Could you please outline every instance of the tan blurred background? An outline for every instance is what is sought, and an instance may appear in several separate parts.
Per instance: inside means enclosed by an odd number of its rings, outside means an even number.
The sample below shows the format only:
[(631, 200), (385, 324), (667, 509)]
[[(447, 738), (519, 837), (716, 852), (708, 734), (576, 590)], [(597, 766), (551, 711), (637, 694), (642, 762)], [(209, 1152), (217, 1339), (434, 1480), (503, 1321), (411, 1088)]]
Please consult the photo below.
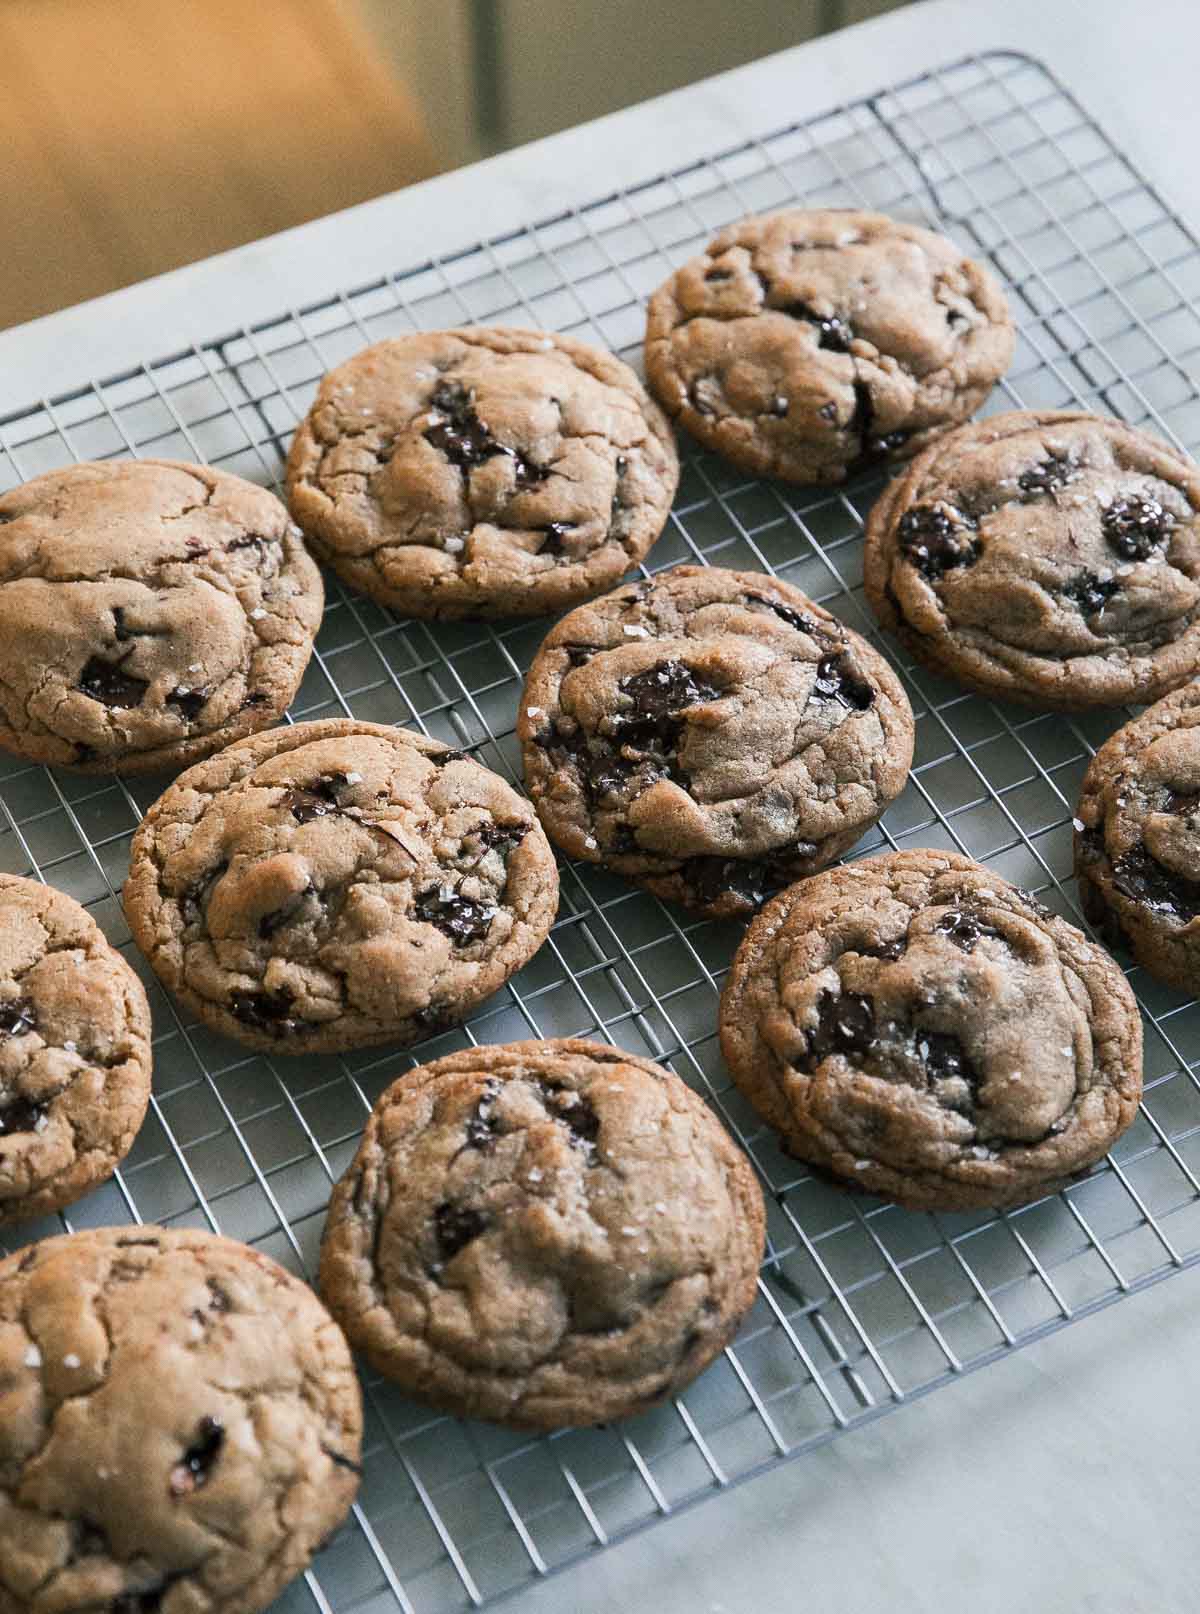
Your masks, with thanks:
[(0, 0), (0, 328), (344, 207), (905, 3), (901, 0), (692, 0), (686, 6), (649, 0), (278, 0)]

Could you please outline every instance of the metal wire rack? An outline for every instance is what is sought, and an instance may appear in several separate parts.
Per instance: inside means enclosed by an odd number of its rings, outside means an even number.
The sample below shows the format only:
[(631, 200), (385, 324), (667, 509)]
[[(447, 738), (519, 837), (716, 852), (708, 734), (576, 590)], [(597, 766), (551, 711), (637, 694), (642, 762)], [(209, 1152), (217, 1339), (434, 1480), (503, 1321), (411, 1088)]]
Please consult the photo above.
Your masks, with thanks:
[[(595, 1035), (666, 1062), (707, 1097), (754, 1158), (769, 1194), (771, 1236), (757, 1303), (734, 1346), (678, 1401), (625, 1425), (537, 1439), (432, 1415), (370, 1378), (364, 1486), (352, 1517), (280, 1609), (425, 1614), (484, 1606), (604, 1545), (1200, 1260), (1200, 1005), (1133, 970), (1145, 1020), (1147, 1089), (1141, 1116), (1105, 1165), (1064, 1192), (1011, 1214), (918, 1215), (813, 1180), (779, 1152), (728, 1080), (714, 1038), (717, 992), (741, 929), (693, 921), (597, 870), (564, 865), (561, 912), (547, 947), (466, 1026), (414, 1051), (276, 1062), (246, 1052), (178, 1016), (133, 951), (118, 899), (132, 829), (165, 782), (84, 779), (10, 761), (0, 764), (0, 868), (40, 875), (81, 900), (147, 979), (156, 1018), (154, 1099), (145, 1127), (119, 1176), (61, 1218), (26, 1227), (17, 1243), (72, 1227), (144, 1220), (218, 1228), (311, 1275), (331, 1180), (347, 1165), (369, 1105), (399, 1069), (465, 1044), (543, 1035)], [(988, 406), (1098, 407), (1194, 448), (1199, 444), (1200, 246), (1060, 84), (1028, 57), (977, 56), (592, 203), (0, 419), (0, 486), (76, 459), (139, 454), (205, 460), (264, 483), (278, 479), (288, 436), (326, 369), (367, 342), (411, 329), (489, 320), (570, 330), (637, 360), (646, 294), (726, 221), (789, 203), (873, 206), (934, 225), (991, 262), (1005, 280), (1021, 329), (1015, 363)], [(1005, 710), (913, 667), (877, 638), (904, 674), (917, 716), (916, 760), (910, 786), (859, 850), (938, 845), (977, 856), (1078, 922), (1070, 853), (1072, 809), (1089, 756), (1126, 715), (1111, 711), (1075, 720)], [(403, 622), (330, 581), (328, 610), (293, 718), (345, 715), (417, 726), (520, 780), (512, 723), (521, 679), (547, 623), (492, 628)], [(777, 572), (870, 634), (861, 588), (861, 523), (882, 479), (821, 491), (755, 481), (690, 448), (672, 521), (649, 559), (654, 570), (686, 559)]]

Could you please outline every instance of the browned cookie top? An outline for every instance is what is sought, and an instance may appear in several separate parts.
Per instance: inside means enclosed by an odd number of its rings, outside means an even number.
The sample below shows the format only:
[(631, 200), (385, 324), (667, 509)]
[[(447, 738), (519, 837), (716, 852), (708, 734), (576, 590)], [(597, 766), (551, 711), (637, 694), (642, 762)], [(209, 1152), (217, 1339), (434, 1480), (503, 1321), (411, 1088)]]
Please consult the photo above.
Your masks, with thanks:
[(947, 852), (915, 851), (885, 855), (826, 872), (783, 893), (752, 923), (736, 956), (721, 1002), (722, 1049), (738, 1084), (795, 1154), (861, 1188), (928, 1210), (1016, 1204), (1036, 1197), (1100, 1158), (1133, 1119), (1141, 1089), (1141, 1029), (1135, 1001), (1119, 966), (1075, 928), (982, 866)]
[(150, 1014), (142, 983), (76, 900), (37, 881), (0, 874), (0, 1222), (12, 1222), (44, 1214), (70, 1204), (111, 1173), (130, 1148), (147, 1108), (151, 1079)]
[(1186, 991), (1200, 992), (1200, 684), (1190, 684), (1163, 699), (1115, 733), (1095, 755), (1083, 783), (1075, 829), (1076, 870), (1086, 913), (1115, 943), (1126, 942), (1140, 962), (1155, 974)]
[(323, 605), (321, 578), (280, 502), (264, 489), (208, 467), (150, 460), (85, 463), (45, 474), (0, 496), (0, 744), (22, 756), (53, 764), (130, 773), (185, 764), (273, 721), (291, 701), (310, 656)]
[(556, 910), (558, 887), (553, 855), (527, 801), (496, 775), (464, 755), (408, 731), (351, 720), (328, 720), (281, 729), (243, 742), (183, 774), (151, 808), (134, 837), (124, 903), (135, 938), (166, 985), (207, 1022), (252, 1046), (290, 1054), (417, 1039), (443, 1023), (459, 1019), (529, 959), (545, 939)]
[(981, 692), (1037, 705), (1069, 709), (1153, 699), (1192, 676), (1200, 662), (1200, 473), (1190, 461), (1160, 441), (1110, 418), (1067, 412), (1013, 412), (966, 425), (927, 449), (890, 487), (869, 516), (864, 583), (875, 614), (920, 658)]
[(971, 415), (1010, 362), (1015, 338), (1004, 297), (992, 275), (939, 235), (874, 212), (797, 209), (740, 221), (719, 233), (703, 253), (680, 268), (650, 299), (646, 342), (648, 384), (670, 414), (706, 445), (751, 471), (803, 482), (839, 482), (857, 461), (874, 456), (912, 453), (936, 432)]
[(340, 1523), (357, 1489), (362, 1407), (346, 1341), (310, 1289), (262, 1254), (208, 1233), (125, 1226), (47, 1240), (0, 1263), (0, 1610), (5, 1614), (197, 1614), (250, 1614), (268, 1604)]
[(678, 480), (678, 462), (670, 427), (629, 368), (611, 355), (573, 339), (539, 331), (480, 327), (408, 336), (372, 346), (329, 373), (293, 442), (287, 469), (291, 510), (319, 552), (347, 582), (408, 615), (423, 617), (520, 616), (557, 610), (612, 586), (645, 555), (666, 521)]
[(350, 1170), (335, 1189), (322, 1248), (321, 1287), (332, 1310), (375, 1367), (410, 1391), (459, 1414), (536, 1427), (589, 1424), (631, 1414), (686, 1385), (730, 1340), (755, 1294), (764, 1236), (763, 1200), (750, 1165), (705, 1105), (680, 1079), (650, 1061), (585, 1041), (561, 1040), (467, 1049), (402, 1076), (377, 1102)]
[(575, 610), (549, 633), (531, 668), (518, 719), (528, 789), (551, 837), (573, 856), (600, 862), (664, 896), (715, 916), (752, 912), (769, 889), (822, 867), (854, 843), (904, 786), (912, 756), (914, 720), (907, 700), (890, 667), (867, 643), (793, 587), (766, 575), (699, 567), (679, 567)]

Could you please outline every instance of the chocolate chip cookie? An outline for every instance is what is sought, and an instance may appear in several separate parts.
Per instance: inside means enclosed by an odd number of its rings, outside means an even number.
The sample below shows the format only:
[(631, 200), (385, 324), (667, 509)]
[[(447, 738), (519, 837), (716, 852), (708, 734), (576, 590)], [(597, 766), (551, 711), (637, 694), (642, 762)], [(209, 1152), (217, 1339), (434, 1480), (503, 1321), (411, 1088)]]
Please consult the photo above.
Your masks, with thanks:
[(308, 662), (324, 604), (320, 575), (280, 502), (265, 490), (209, 467), (149, 460), (87, 463), (48, 473), (0, 496), (0, 746), (31, 760), (93, 772), (135, 773), (185, 765), (276, 720), (291, 701)]
[(855, 843), (904, 787), (913, 753), (912, 711), (894, 673), (867, 643), (793, 587), (763, 574), (684, 566), (620, 590), (571, 613), (550, 632), (532, 664), (518, 719), (527, 787), (548, 833), (569, 855), (605, 865), (657, 894), (714, 918), (750, 914), (770, 890), (823, 867)]
[(1153, 700), (1192, 677), (1200, 667), (1200, 469), (1167, 445), (1114, 419), (1073, 412), (1014, 412), (964, 426), (927, 449), (888, 489), (871, 513), (866, 530), (865, 588), (874, 612), (918, 660), (981, 694), (1041, 707), (1067, 710)]
[(465, 1050), (403, 1075), (376, 1103), (354, 1161), (334, 1191), (322, 1246), (321, 1291), (357, 1348), (408, 1392), (456, 1414), (538, 1429), (591, 1424), (634, 1414), (683, 1388), (728, 1344), (753, 1301), (764, 1239), (764, 1204), (753, 1170), (706, 1106), (679, 1078), (647, 1060), (587, 1041), (558, 1039)]
[(1101, 1158), (1134, 1118), (1141, 1090), (1142, 1038), (1136, 1003), (1120, 968), (1082, 933), (982, 866), (951, 853), (915, 851), (885, 855), (829, 871), (784, 892), (750, 926), (734, 961), (720, 1004), (722, 1050), (739, 1087), (797, 1157), (845, 1182), (919, 1210), (952, 1210), (1021, 1204), (1047, 1193)]
[(205, 1023), (257, 1049), (293, 1055), (414, 1041), (458, 1020), (499, 987), (538, 950), (555, 916), (558, 888), (554, 857), (527, 801), (496, 775), (463, 754), (407, 731), (351, 719), (298, 724), (244, 741), (182, 775), (151, 808), (133, 838), (124, 902), (133, 935), (166, 986)]
[(0, 1225), (40, 1216), (69, 1205), (110, 1176), (132, 1145), (148, 1106), (151, 1076), (150, 1015), (145, 992), (136, 975), (77, 901), (35, 880), (0, 874)]
[(1096, 753), (1085, 777), (1075, 825), (1075, 866), (1084, 913), (1114, 945), (1125, 945), (1151, 973), (1191, 994), (1200, 991), (1200, 684), (1195, 682), (1171, 694), (1116, 732)]
[(703, 444), (749, 472), (804, 483), (837, 483), (862, 462), (916, 452), (940, 431), (965, 419), (978, 407), (1011, 361), (1015, 336), (1004, 297), (993, 275), (933, 232), (872, 212), (798, 209), (746, 219), (721, 231), (701, 255), (684, 265), (651, 297), (645, 351), (648, 385), (668, 412)]
[(317, 552), (346, 582), (402, 613), (421, 618), (510, 617), (558, 611), (611, 587), (645, 555), (665, 524), (678, 481), (678, 461), (670, 426), (631, 370), (612, 355), (570, 338), (538, 331), (481, 327), (408, 336), (372, 346), (329, 373), (293, 441), (287, 474), (291, 510)]
[(43, 1242), (0, 1263), (0, 1380), (4, 1388), (0, 1438), (0, 1608), (7, 1614), (192, 1614), (254, 1614), (299, 1573), (345, 1515), (357, 1490), (362, 1420), (358, 1387), (346, 1342), (311, 1290), (259, 1252), (204, 1232), (132, 1226), (83, 1232)]

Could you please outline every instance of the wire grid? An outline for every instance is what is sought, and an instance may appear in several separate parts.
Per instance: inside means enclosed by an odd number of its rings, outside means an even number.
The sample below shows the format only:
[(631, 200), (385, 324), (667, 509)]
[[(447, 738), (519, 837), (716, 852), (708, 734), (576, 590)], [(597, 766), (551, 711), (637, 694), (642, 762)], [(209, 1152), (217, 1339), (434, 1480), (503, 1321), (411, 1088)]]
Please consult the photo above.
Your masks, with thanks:
[[(369, 1106), (399, 1070), (462, 1045), (532, 1036), (594, 1035), (668, 1063), (711, 1102), (756, 1161), (769, 1197), (769, 1244), (757, 1302), (734, 1346), (676, 1402), (621, 1426), (534, 1438), (433, 1415), (368, 1377), (365, 1480), (352, 1517), (279, 1608), (431, 1614), (485, 1605), (594, 1550), (1200, 1259), (1200, 1006), (1134, 969), (1146, 1030), (1146, 1094), (1140, 1117), (1105, 1165), (1061, 1193), (1011, 1214), (919, 1215), (826, 1186), (783, 1156), (727, 1079), (714, 1035), (717, 992), (741, 930), (692, 920), (593, 868), (563, 865), (561, 913), (544, 951), (466, 1025), (415, 1051), (295, 1060), (253, 1056), (179, 1016), (133, 950), (118, 899), (132, 829), (165, 782), (86, 779), (8, 760), (1, 767), (0, 868), (40, 875), (82, 900), (145, 978), (155, 1010), (155, 1089), (148, 1121), (118, 1177), (62, 1217), (26, 1227), (19, 1242), (68, 1228), (145, 1220), (219, 1228), (312, 1275), (330, 1182), (347, 1166)], [(1039, 64), (1016, 54), (976, 57), (572, 211), (0, 420), (0, 485), (82, 458), (140, 454), (204, 460), (261, 482), (277, 482), (288, 437), (324, 370), (367, 342), (412, 329), (488, 320), (572, 331), (637, 360), (645, 295), (721, 225), (745, 213), (793, 203), (873, 206), (937, 226), (992, 263), (1006, 282), (1021, 330), (1014, 366), (988, 407), (1090, 405), (1194, 447), (1200, 442), (1200, 394), (1189, 372), (1200, 354), (1200, 247), (1087, 116)], [(777, 572), (874, 638), (905, 675), (918, 723), (911, 784), (858, 850), (939, 845), (979, 858), (1079, 922), (1071, 869), (1071, 813), (1088, 759), (1126, 714), (1032, 716), (975, 698), (909, 664), (875, 634), (861, 594), (861, 524), (882, 477), (827, 491), (758, 482), (689, 447), (676, 509), (650, 559), (654, 569), (686, 560)], [(415, 725), (520, 781), (512, 724), (522, 678), (547, 623), (492, 627), (402, 621), (330, 580), (327, 614), (292, 718), (340, 715)]]

